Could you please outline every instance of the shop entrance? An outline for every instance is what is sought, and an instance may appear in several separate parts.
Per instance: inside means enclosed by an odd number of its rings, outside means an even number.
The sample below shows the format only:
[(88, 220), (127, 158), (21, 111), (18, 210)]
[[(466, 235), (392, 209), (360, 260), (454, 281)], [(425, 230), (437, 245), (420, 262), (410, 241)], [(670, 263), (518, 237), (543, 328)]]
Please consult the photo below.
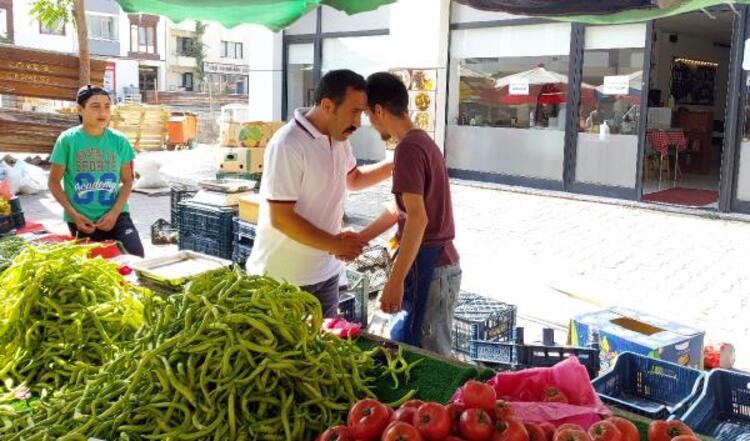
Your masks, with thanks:
[(729, 79), (729, 67), (733, 22), (735, 15), (732, 11), (716, 11), (711, 13), (698, 12), (680, 15), (655, 21), (651, 59), (651, 71), (648, 98), (648, 115), (643, 177), (643, 201), (664, 204), (713, 209), (718, 209), (721, 165), (724, 149), (727, 95)]
[(153, 91), (157, 90), (158, 68), (149, 66), (139, 66), (139, 87), (141, 91)]

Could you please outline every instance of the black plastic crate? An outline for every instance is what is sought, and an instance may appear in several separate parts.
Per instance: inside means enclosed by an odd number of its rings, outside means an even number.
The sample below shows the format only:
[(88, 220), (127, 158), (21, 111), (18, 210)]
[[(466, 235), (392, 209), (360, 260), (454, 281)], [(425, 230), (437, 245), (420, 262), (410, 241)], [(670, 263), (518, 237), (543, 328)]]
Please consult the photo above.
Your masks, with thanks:
[(339, 298), (339, 302), (338, 307), (339, 315), (345, 319), (350, 322), (357, 322), (356, 311), (356, 298), (353, 294), (346, 292), (340, 292)]
[(10, 215), (0, 215), (0, 235), (7, 233), (9, 233), (13, 228), (13, 223), (12, 219)]
[(10, 216), (13, 228), (17, 228), (16, 229), (25, 227), (26, 223), (24, 213), (23, 211), (19, 211), (15, 212), (12, 212)]
[(599, 348), (585, 348), (561, 346), (526, 345), (516, 342), (503, 342), (474, 340), (470, 357), (474, 360), (486, 364), (513, 370), (535, 367), (551, 367), (571, 356), (576, 356), (581, 364), (585, 366), (591, 379), (598, 377), (600, 367)]
[(200, 235), (211, 239), (231, 242), (233, 238), (233, 218), (237, 215), (238, 207), (217, 206), (202, 204), (189, 201), (183, 201), (178, 204), (178, 230), (180, 234), (191, 234)]
[(233, 250), (231, 241), (225, 243), (196, 235), (187, 235), (179, 234), (179, 250), (190, 250), (205, 254), (210, 255), (229, 260), (232, 259)]
[(247, 246), (242, 244), (235, 241), (233, 247), (232, 261), (240, 266), (244, 266), (252, 251), (252, 246)]
[(171, 214), (170, 223), (175, 226), (177, 226), (178, 218), (178, 205), (181, 201), (192, 198), (200, 190), (196, 187), (181, 185), (176, 185), (171, 187), (170, 191), (171, 207)]
[(247, 246), (252, 248), (256, 237), (256, 225), (251, 223), (240, 220), (237, 216), (233, 220), (233, 228), (234, 240), (236, 244)]
[(452, 331), (453, 350), (467, 354), (471, 354), (473, 341), (490, 341), (495, 342), (512, 340), (516, 320), (516, 306), (470, 293), (460, 293), (458, 303), (454, 313)]

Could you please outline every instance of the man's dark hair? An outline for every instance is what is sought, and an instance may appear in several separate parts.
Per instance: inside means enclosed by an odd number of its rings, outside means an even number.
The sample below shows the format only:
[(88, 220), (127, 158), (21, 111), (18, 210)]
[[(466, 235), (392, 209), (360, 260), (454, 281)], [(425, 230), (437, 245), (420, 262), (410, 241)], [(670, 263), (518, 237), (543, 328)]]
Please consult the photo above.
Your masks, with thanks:
[(342, 69), (340, 70), (334, 70), (327, 73), (322, 77), (315, 91), (314, 98), (315, 105), (320, 105), (323, 99), (327, 98), (333, 101), (336, 106), (340, 105), (344, 100), (349, 87), (357, 91), (367, 92), (366, 80), (360, 75), (348, 69)]
[(409, 98), (407, 90), (400, 78), (388, 72), (380, 72), (370, 75), (367, 80), (368, 98), (368, 105), (370, 109), (374, 109), (376, 105), (379, 105), (394, 116), (404, 116), (408, 114), (408, 108)]

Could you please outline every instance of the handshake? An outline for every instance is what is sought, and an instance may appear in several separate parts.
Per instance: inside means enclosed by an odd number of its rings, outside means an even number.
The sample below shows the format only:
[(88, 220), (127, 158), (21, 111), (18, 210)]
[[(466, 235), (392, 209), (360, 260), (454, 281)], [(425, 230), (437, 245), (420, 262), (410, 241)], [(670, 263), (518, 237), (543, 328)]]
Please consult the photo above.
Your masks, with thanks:
[(365, 247), (370, 243), (357, 232), (353, 231), (345, 231), (336, 235), (331, 248), (329, 252), (338, 259), (347, 262), (352, 261), (361, 254)]

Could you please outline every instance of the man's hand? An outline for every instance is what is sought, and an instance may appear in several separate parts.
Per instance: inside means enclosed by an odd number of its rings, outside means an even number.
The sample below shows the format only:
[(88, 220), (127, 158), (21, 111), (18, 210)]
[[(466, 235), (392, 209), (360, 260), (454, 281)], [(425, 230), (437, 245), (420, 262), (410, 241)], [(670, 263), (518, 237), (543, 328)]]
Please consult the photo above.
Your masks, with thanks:
[(99, 219), (95, 226), (99, 229), (103, 231), (111, 231), (114, 227), (120, 214), (114, 211), (115, 210), (110, 210), (103, 216)]
[(345, 231), (338, 234), (335, 238), (335, 244), (331, 252), (337, 258), (344, 261), (351, 261), (361, 254), (362, 251), (369, 243), (361, 237), (359, 233), (352, 231)]
[(404, 280), (400, 278), (389, 277), (383, 289), (380, 301), (382, 311), (389, 314), (394, 314), (401, 311), (404, 292)]
[(86, 234), (91, 234), (96, 230), (96, 226), (93, 221), (84, 216), (80, 214), (73, 215), (73, 220), (76, 226), (76, 229)]

